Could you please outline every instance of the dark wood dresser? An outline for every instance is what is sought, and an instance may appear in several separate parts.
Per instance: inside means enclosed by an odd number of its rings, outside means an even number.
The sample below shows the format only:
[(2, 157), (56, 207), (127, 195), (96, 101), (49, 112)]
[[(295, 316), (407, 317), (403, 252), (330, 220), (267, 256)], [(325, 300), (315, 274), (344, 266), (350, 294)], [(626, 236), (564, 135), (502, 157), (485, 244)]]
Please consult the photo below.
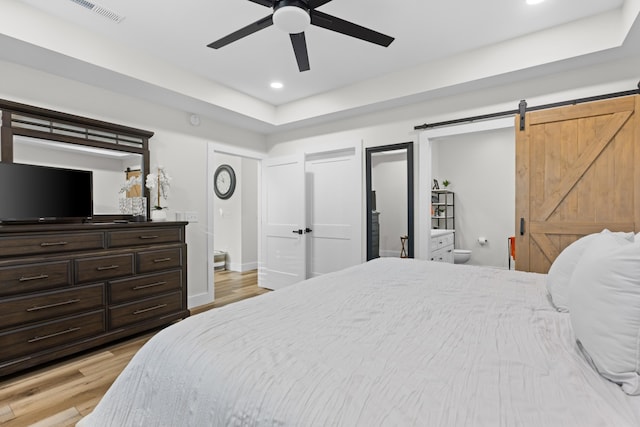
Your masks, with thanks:
[(187, 249), (185, 241), (185, 222), (146, 222), (122, 224), (60, 224), (8, 225), (0, 226), (0, 377), (23, 369), (143, 331), (165, 325), (188, 316), (187, 303)]

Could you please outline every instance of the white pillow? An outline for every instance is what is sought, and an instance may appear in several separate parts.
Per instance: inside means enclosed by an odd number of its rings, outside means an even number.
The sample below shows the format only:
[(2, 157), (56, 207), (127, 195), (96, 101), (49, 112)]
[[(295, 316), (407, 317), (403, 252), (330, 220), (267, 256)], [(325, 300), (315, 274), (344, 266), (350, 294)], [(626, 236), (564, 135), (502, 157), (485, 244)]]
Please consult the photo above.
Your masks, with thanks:
[(602, 376), (622, 386), (623, 392), (640, 396), (640, 240), (632, 243), (609, 234), (598, 237), (586, 248), (573, 273), (569, 288), (569, 299), (570, 317), (576, 338), (586, 356)]
[(601, 233), (596, 233), (585, 236), (579, 239), (568, 246), (562, 251), (550, 267), (547, 278), (547, 289), (553, 306), (560, 312), (568, 312), (569, 283), (577, 263), (586, 248), (594, 239), (603, 234), (611, 234), (629, 241), (634, 241), (634, 234), (620, 232), (612, 233), (605, 228)]

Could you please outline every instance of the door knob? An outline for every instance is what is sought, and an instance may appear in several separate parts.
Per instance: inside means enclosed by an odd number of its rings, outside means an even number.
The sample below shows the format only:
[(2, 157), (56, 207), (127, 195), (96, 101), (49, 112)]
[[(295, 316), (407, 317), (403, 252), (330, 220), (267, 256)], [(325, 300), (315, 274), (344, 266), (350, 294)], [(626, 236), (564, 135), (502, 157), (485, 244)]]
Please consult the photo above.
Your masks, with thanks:
[(312, 232), (312, 228), (311, 230), (308, 226), (307, 228), (305, 228), (304, 232), (307, 233), (308, 233)]
[(303, 230), (301, 229), (297, 229), (299, 230), (295, 230), (291, 231), (295, 234), (297, 234), (302, 235), (303, 234)]

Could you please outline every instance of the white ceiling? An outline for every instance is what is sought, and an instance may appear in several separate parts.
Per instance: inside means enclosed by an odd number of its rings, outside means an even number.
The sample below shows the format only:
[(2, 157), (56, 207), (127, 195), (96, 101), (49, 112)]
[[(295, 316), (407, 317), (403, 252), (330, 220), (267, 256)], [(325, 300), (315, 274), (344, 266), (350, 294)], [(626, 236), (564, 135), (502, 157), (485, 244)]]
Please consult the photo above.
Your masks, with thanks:
[[(299, 73), (288, 35), (272, 26), (215, 51), (205, 45), (271, 13), (271, 9), (246, 0), (191, 0), (171, 1), (145, 0), (90, 0), (95, 4), (124, 17), (118, 24), (69, 0), (4, 0), (0, 5), (0, 59), (21, 63), (78, 80), (135, 95), (265, 133), (382, 108), (419, 100), (433, 92), (467, 86), (471, 83), (519, 72), (528, 75), (549, 73), (545, 67), (572, 66), (568, 61), (588, 58), (590, 63), (611, 60), (613, 50), (622, 55), (638, 55), (640, 45), (629, 47), (628, 35), (640, 25), (635, 23), (640, 7), (639, 0), (549, 0), (531, 7), (523, 0), (500, 0), (441, 2), (418, 0), (332, 0), (318, 10), (395, 37), (388, 49), (313, 26), (306, 31), (311, 70)], [(284, 89), (270, 89), (270, 81), (282, 81)]]

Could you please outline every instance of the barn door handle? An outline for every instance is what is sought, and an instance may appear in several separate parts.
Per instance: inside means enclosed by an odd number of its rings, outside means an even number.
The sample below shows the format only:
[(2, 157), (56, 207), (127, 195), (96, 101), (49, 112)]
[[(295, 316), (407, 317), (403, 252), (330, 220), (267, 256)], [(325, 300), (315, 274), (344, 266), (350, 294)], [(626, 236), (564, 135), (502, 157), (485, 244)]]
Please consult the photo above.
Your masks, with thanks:
[(308, 226), (306, 229), (305, 227), (304, 233), (308, 233), (312, 232), (312, 228), (311, 230)]
[(520, 218), (520, 235), (523, 236), (524, 234), (524, 230), (525, 220), (524, 218)]
[(292, 231), (295, 235), (296, 234), (302, 235), (304, 231), (301, 229), (297, 229), (299, 230), (294, 230)]

